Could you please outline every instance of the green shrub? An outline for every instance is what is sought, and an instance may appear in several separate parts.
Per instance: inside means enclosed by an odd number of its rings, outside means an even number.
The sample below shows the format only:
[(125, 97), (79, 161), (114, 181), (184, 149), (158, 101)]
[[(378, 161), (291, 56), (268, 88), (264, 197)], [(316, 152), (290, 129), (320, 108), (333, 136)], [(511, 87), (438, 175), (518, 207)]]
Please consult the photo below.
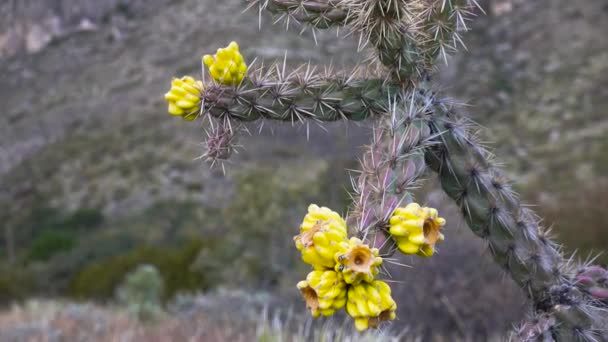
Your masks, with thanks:
[(63, 229), (68, 230), (80, 230), (94, 228), (98, 226), (103, 223), (104, 219), (102, 212), (97, 209), (91, 208), (81, 208), (65, 216), (61, 224)]
[(27, 261), (46, 261), (55, 254), (71, 250), (77, 243), (76, 238), (71, 233), (63, 231), (53, 230), (47, 230), (39, 234), (32, 243), (29, 249), (27, 257)]
[(19, 301), (24, 299), (32, 293), (34, 287), (32, 277), (25, 270), (13, 268), (9, 268), (8, 266), (0, 267), (0, 305), (5, 305), (15, 301)]
[(142, 321), (147, 321), (154, 320), (160, 317), (162, 313), (161, 298), (164, 284), (161, 276), (157, 268), (151, 265), (139, 265), (136, 269), (127, 275), (117, 291), (117, 298), (119, 302), (127, 307), (130, 313)]
[(142, 246), (126, 254), (107, 258), (89, 265), (76, 275), (72, 280), (69, 287), (69, 294), (77, 298), (106, 299), (111, 298), (126, 274), (136, 269), (138, 265), (145, 264), (152, 265), (158, 269), (164, 281), (163, 301), (169, 299), (178, 291), (195, 291), (207, 289), (211, 284), (211, 279), (204, 276), (202, 272), (193, 270), (191, 266), (202, 248), (206, 247), (202, 241), (194, 241), (181, 248), (173, 248), (150, 246)]

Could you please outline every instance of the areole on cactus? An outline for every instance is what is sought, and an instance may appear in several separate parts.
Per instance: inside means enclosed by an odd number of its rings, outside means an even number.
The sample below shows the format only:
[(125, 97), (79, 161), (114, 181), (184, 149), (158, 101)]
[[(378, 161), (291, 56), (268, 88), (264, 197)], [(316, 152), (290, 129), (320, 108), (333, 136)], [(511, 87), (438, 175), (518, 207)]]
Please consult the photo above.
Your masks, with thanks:
[(313, 269), (306, 279), (297, 284), (313, 316), (330, 315), (342, 307), (354, 318), (356, 329), (363, 330), (395, 317), (396, 304), (390, 294), (390, 285), (378, 279), (383, 276), (381, 265), (385, 251), (379, 251), (365, 238), (381, 234), (387, 240), (390, 254), (396, 249), (406, 254), (433, 256), (436, 243), (442, 241), (445, 222), (434, 209), (415, 204), (410, 190), (419, 183), (422, 175), (429, 169), (436, 173), (446, 194), (458, 205), (467, 224), (475, 234), (486, 240), (494, 259), (527, 293), (534, 309), (530, 318), (515, 331), (515, 338), (527, 341), (608, 341), (605, 269), (577, 265), (563, 257), (557, 245), (548, 238), (532, 211), (523, 206), (491, 155), (476, 139), (475, 125), (459, 115), (455, 106), (438, 96), (430, 82), (437, 60), (454, 51), (462, 42), (460, 35), (477, 6), (474, 0), (248, 0), (250, 7), (265, 10), (288, 23), (299, 23), (314, 30), (336, 27), (360, 37), (361, 46), (371, 47), (380, 68), (372, 72), (360, 69), (345, 73), (319, 72), (307, 65), (288, 73), (282, 68), (245, 67), (236, 43), (204, 59), (211, 79), (203, 83), (196, 82), (195, 92), (188, 92), (190, 77), (176, 81), (168, 95), (170, 113), (190, 119), (203, 116), (209, 137), (206, 158), (213, 162), (227, 158), (243, 125), (256, 120), (271, 120), (292, 122), (349, 120), (354, 121), (369, 120), (374, 122), (372, 140), (362, 158), (359, 178), (354, 180), (354, 201), (347, 219), (328, 209), (311, 205), (294, 241), (304, 260)]

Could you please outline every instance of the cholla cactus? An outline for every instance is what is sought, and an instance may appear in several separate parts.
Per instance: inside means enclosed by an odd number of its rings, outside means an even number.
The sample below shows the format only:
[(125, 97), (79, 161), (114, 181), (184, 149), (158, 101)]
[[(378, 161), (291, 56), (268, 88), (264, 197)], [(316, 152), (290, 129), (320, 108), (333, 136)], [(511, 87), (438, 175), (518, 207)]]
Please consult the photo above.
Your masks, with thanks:
[[(295, 242), (305, 261), (313, 266), (315, 277), (297, 284), (308, 303), (314, 315), (333, 312), (342, 302), (342, 297), (313, 282), (323, 273), (347, 292), (347, 312), (354, 317), (356, 327), (361, 330), (375, 326), (381, 321), (395, 318), (395, 306), (388, 285), (378, 280), (383, 274), (374, 270), (376, 259), (399, 250), (407, 254), (434, 255), (436, 242), (443, 240), (441, 229), (445, 223), (434, 210), (415, 206), (410, 190), (417, 185), (426, 170), (431, 169), (438, 175), (443, 189), (458, 205), (471, 230), (486, 241), (495, 260), (525, 290), (533, 304), (533, 316), (514, 333), (521, 340), (566, 341), (608, 341), (608, 316), (604, 298), (605, 282), (587, 269), (577, 272), (577, 266), (564, 258), (531, 211), (523, 206), (491, 155), (476, 139), (475, 126), (458, 114), (455, 106), (437, 95), (429, 81), (438, 59), (444, 59), (462, 44), (460, 33), (467, 30), (466, 24), (476, 7), (475, 0), (248, 0), (250, 7), (268, 11), (288, 25), (295, 23), (315, 30), (336, 27), (359, 37), (360, 46), (373, 48), (371, 60), (379, 67), (370, 72), (360, 69), (340, 74), (330, 72), (318, 73), (315, 68), (306, 65), (287, 74), (284, 67), (243, 69), (235, 52), (204, 58), (212, 78), (200, 90), (200, 115), (208, 121), (204, 124), (210, 132), (206, 157), (213, 162), (227, 158), (235, 147), (237, 134), (245, 123), (258, 120), (303, 121), (369, 120), (374, 122), (372, 141), (361, 159), (360, 175), (354, 181), (353, 207), (346, 221), (337, 214), (314, 206), (312, 212), (323, 211), (317, 219), (310, 211)], [(367, 246), (365, 257), (375, 260), (365, 272), (352, 272), (351, 261), (338, 247), (346, 244), (347, 223), (351, 233)], [(319, 295), (328, 299), (322, 306), (314, 301)], [(183, 109), (174, 98), (173, 114)], [(382, 248), (376, 256), (374, 246), (379, 240)]]

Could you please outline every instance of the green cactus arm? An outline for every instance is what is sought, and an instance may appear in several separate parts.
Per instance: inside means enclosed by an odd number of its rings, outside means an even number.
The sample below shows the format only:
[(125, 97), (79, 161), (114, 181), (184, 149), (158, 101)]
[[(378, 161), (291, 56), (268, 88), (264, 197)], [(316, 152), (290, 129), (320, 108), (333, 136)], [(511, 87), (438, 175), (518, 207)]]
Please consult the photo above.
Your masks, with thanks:
[(457, 45), (463, 43), (458, 33), (468, 30), (466, 22), (472, 14), (473, 8), (477, 6), (475, 0), (423, 0), (401, 1), (380, 0), (368, 1), (350, 0), (348, 5), (352, 6), (354, 30), (359, 32), (369, 44), (376, 48), (378, 60), (388, 69), (392, 78), (401, 82), (417, 84), (427, 74), (433, 70), (438, 56), (446, 58), (447, 54), (456, 50)]
[(381, 79), (355, 79), (335, 77), (330, 78), (318, 77), (303, 77), (299, 74), (293, 74), (285, 78), (268, 76), (256, 76), (246, 77), (240, 85), (236, 87), (222, 85), (215, 83), (206, 85), (204, 90), (201, 94), (202, 104), (202, 113), (217, 118), (228, 118), (242, 122), (247, 122), (263, 119), (294, 122), (306, 120), (329, 121), (345, 120), (360, 121), (386, 111), (389, 94), (392, 90), (391, 86), (385, 84)]
[(435, 141), (426, 152), (427, 165), (438, 174), (443, 189), (459, 206), (468, 225), (475, 234), (485, 239), (495, 260), (528, 294), (534, 303), (535, 311), (541, 315), (548, 315), (552, 324), (546, 324), (557, 341), (575, 341), (581, 333), (606, 339), (605, 331), (607, 319), (605, 306), (578, 288), (570, 265), (562, 256), (557, 245), (544, 234), (538, 219), (531, 210), (525, 208), (506, 180), (501, 170), (495, 166), (491, 155), (477, 140), (465, 121), (459, 118), (448, 104), (436, 99), (433, 119), (428, 122)]
[[(361, 166), (361, 172), (358, 178), (353, 182), (356, 198), (353, 204), (353, 209), (349, 217), (349, 221), (353, 222), (360, 235), (372, 234), (376, 236), (377, 244), (383, 247), (383, 255), (392, 254), (394, 244), (390, 243), (386, 229), (387, 223), (395, 209), (400, 206), (404, 206), (414, 200), (410, 191), (416, 185), (426, 168), (424, 158), (424, 150), (430, 131), (426, 122), (428, 113), (424, 104), (424, 96), (417, 92), (403, 91), (393, 98), (389, 107), (389, 111), (379, 118), (375, 126), (372, 142), (368, 147), (360, 162)], [(378, 235), (381, 231), (384, 236)]]
[(258, 7), (260, 11), (265, 10), (278, 17), (276, 21), (284, 20), (288, 26), (290, 21), (307, 24), (317, 29), (325, 29), (333, 27), (338, 27), (347, 24), (350, 18), (349, 12), (346, 7), (342, 6), (342, 0), (247, 0), (249, 3), (249, 8)]

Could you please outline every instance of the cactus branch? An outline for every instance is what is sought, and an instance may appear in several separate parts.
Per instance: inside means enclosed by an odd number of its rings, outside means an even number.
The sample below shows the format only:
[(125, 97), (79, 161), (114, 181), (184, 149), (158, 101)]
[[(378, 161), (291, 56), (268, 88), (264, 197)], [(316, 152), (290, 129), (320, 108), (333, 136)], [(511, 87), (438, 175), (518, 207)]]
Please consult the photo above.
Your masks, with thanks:
[[(353, 182), (355, 190), (356, 199), (349, 220), (355, 222), (360, 235), (364, 236), (370, 233), (374, 234), (379, 231), (386, 233), (387, 222), (396, 208), (409, 203), (413, 200), (410, 190), (417, 186), (420, 177), (426, 168), (424, 160), (424, 149), (430, 133), (426, 121), (431, 111), (427, 99), (426, 94), (415, 91), (402, 91), (392, 99), (388, 112), (379, 119), (374, 130), (374, 136), (371, 143), (361, 161), (362, 170), (357, 180)], [(380, 235), (375, 235), (379, 246), (383, 246), (383, 254), (391, 254), (393, 244)]]
[(523, 205), (493, 160), (493, 156), (478, 141), (470, 123), (458, 117), (450, 104), (438, 100), (435, 104), (433, 119), (429, 121), (430, 128), (435, 137), (436, 144), (425, 151), (427, 165), (440, 176), (442, 189), (459, 205), (466, 222), (473, 232), (487, 241), (489, 249), (495, 260), (528, 294), (533, 301), (536, 313), (548, 316), (543, 325), (551, 329), (551, 336), (559, 341), (573, 341), (584, 335), (599, 337), (605, 339), (607, 316), (605, 306), (578, 288), (570, 263), (563, 258), (557, 245), (549, 239), (535, 214)]
[(276, 18), (275, 22), (281, 21), (285, 21), (287, 27), (291, 22), (309, 25), (317, 29), (326, 29), (332, 27), (338, 27), (347, 24), (350, 18), (349, 12), (346, 7), (342, 6), (342, 0), (247, 0), (249, 3), (248, 9), (257, 6), (260, 11), (265, 10), (273, 14)]
[(393, 87), (387, 85), (380, 79), (360, 79), (355, 77), (327, 76), (296, 72), (283, 77), (280, 72), (274, 72), (272, 67), (270, 73), (254, 72), (236, 87), (213, 83), (206, 85), (202, 95), (202, 113), (218, 118), (228, 117), (237, 121), (249, 122), (261, 119), (295, 122), (307, 120), (326, 121), (335, 121), (345, 119), (355, 121), (360, 121), (386, 111), (389, 97)]

